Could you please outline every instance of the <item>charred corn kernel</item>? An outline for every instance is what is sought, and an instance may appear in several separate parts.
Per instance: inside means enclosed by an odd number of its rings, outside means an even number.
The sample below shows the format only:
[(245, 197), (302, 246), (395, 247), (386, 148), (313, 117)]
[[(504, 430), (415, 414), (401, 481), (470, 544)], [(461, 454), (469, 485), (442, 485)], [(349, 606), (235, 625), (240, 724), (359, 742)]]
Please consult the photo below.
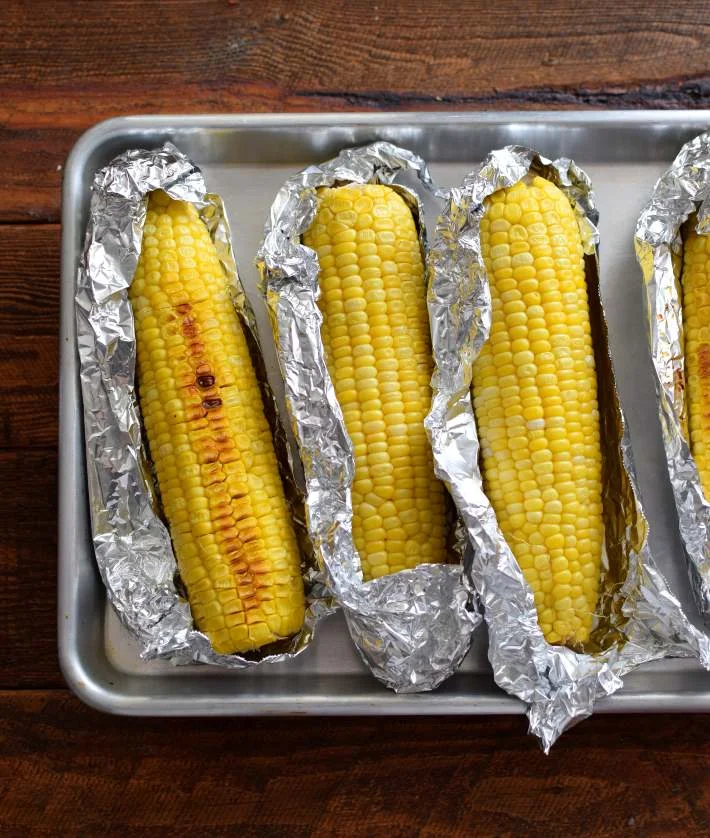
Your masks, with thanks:
[(699, 472), (702, 487), (706, 497), (710, 497), (710, 236), (698, 234), (695, 230), (696, 218), (692, 216), (688, 225), (688, 233), (684, 242), (681, 281), (684, 317), (685, 357), (688, 398), (688, 421), (691, 450)]
[[(433, 460), (423, 422), (430, 405), (432, 363), (423, 263), (414, 219), (403, 199), (391, 187), (376, 185), (350, 185), (320, 190), (318, 213), (302, 241), (317, 252), (321, 269), (319, 305), (323, 315), (322, 336), (329, 370), (355, 452), (355, 475), (353, 485), (353, 533), (366, 580), (424, 563), (446, 561), (444, 488), (434, 475)], [(335, 254), (335, 266), (331, 273), (329, 257)]]
[(138, 395), (161, 499), (196, 626), (208, 635), (217, 653), (245, 652), (299, 631), (304, 620), (304, 596), (298, 548), (278, 470), (271, 434), (245, 338), (231, 303), (224, 274), (208, 231), (192, 205), (169, 199), (164, 192), (154, 192), (149, 199), (141, 255), (129, 293), (136, 323)]
[(481, 243), (492, 294), (494, 328), (473, 367), (473, 403), (480, 435), (484, 483), (503, 532), (534, 594), (541, 628), (548, 642), (575, 645), (589, 639), (598, 598), (603, 532), (601, 509), (601, 458), (596, 376), (590, 330), (582, 245), (574, 212), (564, 194), (548, 180), (531, 175), (512, 187), (500, 190), (487, 199), (481, 226)]

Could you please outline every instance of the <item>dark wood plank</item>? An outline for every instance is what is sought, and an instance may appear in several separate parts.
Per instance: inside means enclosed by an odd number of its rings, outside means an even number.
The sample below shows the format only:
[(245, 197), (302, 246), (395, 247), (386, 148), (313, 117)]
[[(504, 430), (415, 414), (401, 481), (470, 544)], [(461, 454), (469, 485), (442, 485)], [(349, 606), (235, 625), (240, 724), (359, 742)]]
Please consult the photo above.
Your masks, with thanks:
[(59, 227), (55, 225), (0, 225), (0, 449), (56, 445), (57, 417), (59, 290)]
[(58, 220), (62, 161), (81, 132), (101, 119), (124, 113), (382, 109), (580, 107), (710, 107), (710, 26), (706, 0), (679, 3), (605, 0), (589, 5), (552, 0), (525, 5), (467, 2), (433, 0), (428, 5), (339, 0), (239, 2), (232, 0), (109, 0), (66, 3), (12, 0), (3, 5), (0, 117), (3, 174), (0, 185), (0, 299), (0, 579), (0, 828), (1, 834), (146, 834), (169, 829), (172, 834), (310, 835), (610, 835), (622, 832), (698, 836), (710, 833), (710, 716), (593, 717), (565, 735), (545, 759), (519, 717), (455, 719), (289, 719), (147, 720), (110, 718), (85, 708), (63, 688), (56, 660), (56, 417), (59, 227), (37, 223)]
[(710, 787), (706, 780), (710, 746), (710, 716), (594, 717), (567, 734), (546, 758), (527, 734), (523, 717), (410, 719), (275, 719), (149, 720), (114, 718), (88, 710), (67, 694), (60, 692), (0, 693), (0, 828), (23, 834), (30, 828), (49, 825), (58, 834), (133, 834), (170, 828), (171, 834), (190, 835), (201, 829), (213, 835), (341, 835), (346, 836), (542, 835), (705, 835), (710, 827)]
[(454, 108), (607, 107), (707, 107), (710, 103), (710, 27), (706, 0), (688, 0), (682, 3), (604, 0), (590, 5), (553, 0), (525, 4), (499, 3), (492, 15), (490, 3), (434, 0), (425, 6), (402, 2), (319, 0), (315, 2), (188, 0), (155, 4), (141, 0), (59, 3), (54, 0), (11, 0), (3, 5), (3, 60), (0, 64), (0, 146), (3, 150), (4, 176), (0, 185), (0, 220), (58, 220), (61, 165), (78, 134), (95, 122), (117, 114), (138, 113)]
[(0, 482), (3, 488), (0, 492), (0, 586), (0, 689), (34, 686), (39, 687), (64, 685), (57, 664), (56, 639), (56, 483), (57, 455), (54, 449), (0, 451)]
[(20, 338), (3, 336), (0, 340), (0, 449), (18, 446), (50, 445), (56, 442), (57, 385), (58, 381), (57, 364), (57, 338), (44, 336)]
[(1, 225), (0, 230), (0, 298), (2, 302), (0, 309), (0, 336), (9, 336), (13, 338), (24, 338), (28, 336), (58, 337), (60, 229), (59, 225)]
[(4, 490), (0, 495), (0, 519), (3, 523), (0, 541), (0, 611), (2, 615), (0, 651), (0, 683), (4, 688), (23, 686), (54, 686), (62, 684), (56, 660), (56, 489), (57, 390), (59, 227), (2, 225), (0, 229), (0, 476)]

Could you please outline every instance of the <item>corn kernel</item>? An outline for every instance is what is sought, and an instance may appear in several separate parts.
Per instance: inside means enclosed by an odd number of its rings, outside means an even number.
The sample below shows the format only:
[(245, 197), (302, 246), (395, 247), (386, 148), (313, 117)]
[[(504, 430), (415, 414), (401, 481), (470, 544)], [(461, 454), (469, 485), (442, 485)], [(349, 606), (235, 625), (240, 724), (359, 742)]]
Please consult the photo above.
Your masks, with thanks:
[[(186, 586), (196, 627), (207, 633), (216, 652), (247, 651), (300, 630), (304, 615), (304, 600), (297, 543), (278, 472), (278, 466), (245, 337), (235, 318), (226, 279), (208, 232), (193, 207), (168, 198), (165, 193), (155, 192), (149, 197), (143, 248), (129, 292), (136, 323), (137, 371), (141, 408), (166, 516), (170, 528), (180, 573)], [(258, 615), (272, 597), (273, 587), (269, 582), (269, 531), (278, 530), (286, 580), (279, 620), (283, 632), (274, 633), (265, 628), (253, 636), (237, 630), (250, 607)], [(246, 582), (253, 576), (261, 578), (259, 589)], [(257, 506), (268, 510), (268, 517), (253, 513)]]
[[(355, 454), (355, 474), (353, 484), (353, 534), (366, 580), (426, 561), (445, 561), (444, 489), (434, 476), (432, 457), (423, 422), (429, 407), (429, 383), (432, 367), (423, 265), (417, 233), (411, 212), (398, 193), (384, 185), (354, 185), (319, 190), (317, 215), (302, 241), (317, 252), (321, 269), (319, 306), (323, 315), (322, 335), (328, 365)], [(352, 375), (345, 377), (341, 364), (352, 363)], [(335, 254), (334, 270), (331, 274), (330, 254)]]
[(558, 188), (541, 177), (527, 177), (511, 188), (499, 190), (486, 199), (481, 228), (482, 249), (493, 300), (492, 329), (473, 367), (473, 401), (481, 442), (485, 485), (501, 527), (533, 591), (542, 630), (550, 643), (583, 643), (589, 636), (597, 600), (603, 527), (601, 511), (601, 463), (596, 385), (582, 247), (573, 210)]

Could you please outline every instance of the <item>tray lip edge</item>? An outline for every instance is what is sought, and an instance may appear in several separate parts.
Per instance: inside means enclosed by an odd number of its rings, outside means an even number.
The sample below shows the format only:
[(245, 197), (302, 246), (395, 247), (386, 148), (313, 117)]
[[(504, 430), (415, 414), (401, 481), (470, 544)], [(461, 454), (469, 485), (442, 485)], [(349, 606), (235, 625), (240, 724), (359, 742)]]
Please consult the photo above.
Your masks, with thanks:
[(621, 123), (644, 124), (656, 121), (668, 124), (710, 122), (710, 108), (669, 110), (659, 109), (594, 109), (550, 110), (540, 109), (519, 111), (489, 110), (474, 111), (436, 110), (297, 112), (200, 113), (128, 114), (109, 118), (98, 122), (84, 131), (76, 141), (67, 158), (67, 167), (96, 147), (100, 141), (134, 130), (150, 127), (160, 129), (175, 125), (183, 127), (216, 128), (260, 127), (273, 128), (297, 124), (311, 123), (326, 126), (368, 124), (372, 125), (403, 124), (417, 122), (426, 124), (467, 122), (493, 124), (503, 122), (529, 123), (542, 120), (547, 123), (568, 124), (577, 122), (592, 123)]
[[(69, 212), (79, 198), (77, 181), (82, 177), (90, 154), (108, 140), (142, 130), (163, 130), (173, 127), (219, 128), (262, 127), (269, 128), (311, 124), (328, 126), (365, 124), (375, 126), (410, 123), (531, 123), (542, 120), (549, 124), (601, 123), (624, 124), (710, 124), (710, 109), (575, 110), (485, 111), (415, 111), (186, 114), (126, 115), (103, 120), (82, 133), (68, 154), (63, 171), (61, 222), (59, 405), (59, 441), (72, 437), (71, 451), (62, 445), (58, 463), (58, 588), (57, 621), (60, 670), (72, 692), (86, 704), (101, 711), (121, 715), (159, 716), (168, 715), (342, 715), (511, 714), (524, 712), (524, 706), (517, 699), (503, 695), (485, 701), (491, 709), (452, 705), (442, 697), (417, 696), (421, 709), (407, 696), (398, 696), (396, 705), (370, 698), (342, 697), (333, 704), (333, 698), (288, 702), (256, 705), (252, 699), (219, 698), (220, 707), (200, 707), (194, 696), (185, 696), (185, 703), (175, 698), (136, 697), (107, 687), (89, 675), (75, 641), (78, 620), (70, 577), (71, 549), (75, 544), (69, 521), (86, 513), (77, 509), (77, 453), (80, 458), (83, 434), (74, 320), (74, 301), (76, 215)], [(680, 700), (671, 694), (617, 693), (596, 703), (595, 712), (710, 712), (710, 691), (692, 693)], [(78, 411), (80, 428), (71, 419)]]

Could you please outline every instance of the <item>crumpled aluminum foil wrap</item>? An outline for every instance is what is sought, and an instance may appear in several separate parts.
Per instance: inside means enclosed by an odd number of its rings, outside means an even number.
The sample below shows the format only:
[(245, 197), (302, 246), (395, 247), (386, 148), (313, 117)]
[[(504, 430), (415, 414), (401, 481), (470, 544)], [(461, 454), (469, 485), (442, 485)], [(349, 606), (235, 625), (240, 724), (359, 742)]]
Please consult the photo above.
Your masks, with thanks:
[(127, 292), (139, 259), (148, 193), (161, 188), (173, 198), (192, 203), (207, 226), (217, 249), (260, 378), (266, 411), (271, 423), (284, 483), (296, 519), (303, 518), (302, 501), (293, 482), (284, 429), (278, 424), (275, 403), (265, 378), (253, 313), (238, 278), (227, 218), (220, 197), (207, 192), (201, 171), (170, 142), (156, 150), (132, 150), (118, 156), (94, 177), (85, 244), (79, 266), (76, 299), (77, 332), (84, 414), (89, 500), (96, 560), (109, 597), (124, 625), (140, 641), (142, 658), (164, 657), (175, 663), (203, 662), (238, 669), (292, 658), (308, 646), (319, 618), (334, 609), (303, 527), (303, 561), (307, 601), (306, 622), (300, 634), (247, 656), (215, 654), (207, 637), (195, 629), (189, 605), (176, 588), (177, 567), (168, 530), (160, 517), (142, 439), (140, 417), (134, 386), (136, 351), (133, 315)]
[[(511, 146), (494, 152), (456, 188), (449, 189), (429, 255), (429, 303), (436, 367), (432, 408), (426, 422), (434, 450), (437, 473), (448, 485), (467, 528), (475, 552), (466, 569), (482, 601), (489, 634), (489, 656), (497, 685), (526, 702), (531, 732), (538, 736), (546, 753), (566, 727), (592, 713), (595, 700), (621, 688), (623, 675), (642, 663), (669, 655), (698, 656), (706, 667), (710, 665), (710, 643), (690, 625), (650, 555), (646, 537), (647, 527), (639, 502), (629, 440), (615, 387), (599, 287), (597, 214), (589, 179), (570, 159), (550, 161), (523, 147)], [(546, 643), (539, 625), (532, 592), (499, 528), (493, 508), (484, 493), (479, 465), (479, 445), (470, 392), (473, 362), (488, 337), (491, 323), (491, 297), (481, 251), (480, 225), (485, 197), (522, 179), (529, 172), (543, 175), (563, 190), (576, 210), (584, 247), (598, 383), (604, 466), (603, 506), (606, 526), (606, 555), (603, 562), (598, 624), (584, 653)]]
[[(269, 310), (286, 389), (286, 399), (305, 472), (307, 488), (306, 505), (310, 535), (328, 575), (329, 583), (345, 613), (350, 633), (361, 656), (376, 677), (397, 692), (416, 692), (433, 689), (456, 670), (469, 648), (473, 631), (481, 619), (459, 565), (426, 564), (364, 583), (360, 559), (353, 542), (351, 486), (355, 469), (352, 446), (326, 365), (320, 331), (322, 318), (317, 305), (319, 267), (315, 251), (301, 244), (300, 236), (309, 228), (317, 209), (316, 188), (347, 183), (392, 183), (399, 174), (415, 175), (426, 189), (432, 189), (431, 179), (422, 158), (386, 142), (377, 142), (365, 147), (348, 149), (321, 166), (311, 166), (287, 180), (275, 198), (256, 260)], [(425, 234), (421, 207), (414, 191), (395, 185), (414, 212), (425, 254)], [(468, 549), (464, 534), (459, 532), (458, 547), (459, 557)]]
[(635, 234), (636, 254), (643, 273), (649, 344), (656, 375), (656, 385), (666, 458), (677, 510), (680, 531), (686, 552), (692, 590), (698, 607), (706, 623), (710, 627), (710, 503), (703, 493), (699, 474), (690, 449), (686, 400), (682, 297), (680, 279), (683, 245), (681, 228), (691, 214), (697, 211), (696, 232), (710, 236), (710, 133), (704, 133), (684, 145), (670, 167), (658, 180), (649, 201), (640, 214)]

